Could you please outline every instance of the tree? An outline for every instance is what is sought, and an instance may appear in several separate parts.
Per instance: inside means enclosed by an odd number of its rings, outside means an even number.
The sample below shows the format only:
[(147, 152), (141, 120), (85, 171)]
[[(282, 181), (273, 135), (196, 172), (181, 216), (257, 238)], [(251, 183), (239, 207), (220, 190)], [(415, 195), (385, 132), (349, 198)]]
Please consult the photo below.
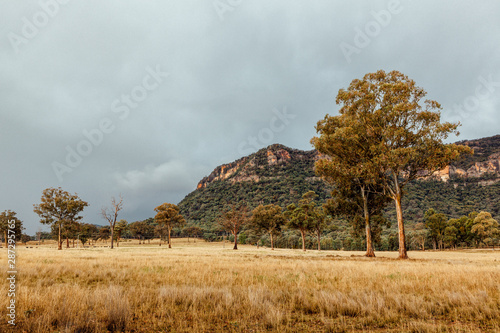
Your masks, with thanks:
[(316, 234), (318, 251), (321, 251), (321, 235), (323, 231), (326, 227), (331, 217), (328, 215), (327, 210), (324, 205), (320, 207), (315, 207), (314, 210), (314, 220), (310, 230), (314, 231)]
[(476, 234), (480, 242), (482, 242), (486, 245), (492, 245), (494, 250), (494, 243), (498, 242), (498, 238), (500, 235), (500, 226), (498, 222), (492, 217), (490, 213), (482, 211), (474, 218), (474, 223), (471, 230), (472, 233)]
[(79, 239), (82, 243), (82, 246), (85, 246), (86, 242), (93, 237), (94, 234), (98, 233), (98, 230), (96, 226), (91, 224), (85, 223), (81, 224), (80, 223), (80, 228), (78, 233)]
[(252, 211), (252, 217), (250, 221), (252, 228), (259, 232), (267, 232), (270, 237), (271, 246), (271, 250), (274, 250), (274, 237), (280, 233), (281, 227), (285, 224), (286, 220), (282, 212), (282, 207), (272, 204), (264, 206), (260, 205)]
[(426, 228), (429, 230), (429, 234), (433, 242), (434, 251), (438, 247), (441, 251), (443, 248), (443, 243), (446, 227), (447, 229), (447, 219), (446, 215), (441, 213), (437, 213), (433, 208), (431, 208), (425, 212), (424, 216), (425, 224)]
[(110, 227), (106, 226), (104, 226), (98, 229), (98, 239), (101, 239), (102, 241), (107, 243), (107, 241), (110, 237), (110, 232), (111, 234)]
[(385, 196), (380, 194), (381, 189), (380, 185), (371, 184), (361, 179), (353, 180), (337, 178), (336, 187), (332, 192), (332, 199), (327, 200), (326, 208), (331, 216), (343, 216), (351, 221), (354, 236), (359, 237), (364, 230), (366, 242), (366, 257), (375, 257), (374, 248), (374, 242), (380, 242), (380, 236), (382, 231), (382, 227), (390, 227), (390, 222), (383, 217), (383, 211), (387, 204), (389, 199)]
[(249, 221), (248, 214), (248, 209), (246, 205), (243, 204), (237, 207), (233, 204), (232, 208), (224, 212), (220, 218), (218, 219), (218, 223), (221, 228), (227, 232), (231, 233), (234, 237), (234, 245), (233, 249), (237, 251), (238, 240), (238, 236), (244, 225)]
[(463, 153), (469, 153), (473, 150), (466, 146), (442, 143), (452, 133), (459, 135), (457, 129), (460, 123), (440, 123), (440, 104), (431, 100), (425, 100), (422, 107), (421, 101), (427, 93), (405, 75), (397, 71), (387, 72), (380, 70), (375, 73), (366, 74), (362, 79), (354, 79), (346, 90), (340, 89), (336, 99), (337, 104), (342, 104), (339, 114), (348, 118), (344, 121), (354, 127), (355, 140), (361, 143), (355, 147), (365, 152), (359, 156), (365, 156), (367, 149), (372, 157), (369, 166), (361, 169), (372, 171), (367, 179), (376, 179), (379, 173), (383, 176), (379, 179), (386, 195), (394, 201), (398, 226), (399, 250), (399, 259), (408, 259), (401, 202), (404, 186), (412, 180), (425, 175), (432, 175), (449, 164)]
[[(164, 203), (154, 209), (157, 213), (154, 219), (160, 225), (166, 225), (168, 233), (168, 247), (171, 248), (171, 232), (172, 228), (176, 227), (180, 227), (185, 224), (185, 220), (183, 216), (179, 213), (179, 209), (176, 205), (168, 203)], [(161, 239), (160, 244), (161, 246)]]
[(159, 245), (160, 247), (161, 245), (162, 240), (164, 240), (165, 236), (165, 234), (168, 232), (167, 227), (163, 224), (161, 225), (156, 225), (154, 228), (155, 237), (156, 236), (158, 236), (160, 240)]
[(23, 233), (23, 235), (22, 233), (20, 239), (23, 244), (25, 244), (29, 241), (31, 240), (31, 236), (28, 235)]
[(121, 220), (117, 222), (115, 227), (114, 230), (116, 233), (116, 234), (117, 247), (119, 247), (119, 242), (122, 237), (123, 234), (128, 231), (129, 225), (128, 227), (128, 223), (125, 219), (121, 219)]
[(82, 200), (75, 194), (71, 194), (63, 190), (60, 188), (48, 188), (44, 190), (41, 199), (41, 203), (37, 205), (34, 205), (34, 212), (38, 214), (41, 218), (40, 222), (43, 224), (51, 224), (57, 226), (58, 230), (58, 250), (62, 250), (62, 244), (61, 233), (64, 223), (72, 223), (81, 220), (83, 216), (78, 216), (88, 204), (88, 203)]
[(305, 236), (307, 232), (312, 230), (314, 225), (315, 219), (315, 204), (313, 201), (316, 195), (313, 191), (309, 191), (303, 195), (297, 206), (294, 204), (290, 204), (284, 214), (287, 219), (287, 227), (292, 229), (296, 229), (300, 231), (302, 240), (302, 250), (306, 252), (305, 241)]
[[(22, 225), (22, 221), (16, 217), (17, 213), (13, 211), (9, 210), (5, 210), (4, 212), (0, 213), (0, 233), (3, 233), (4, 237), (5, 247), (8, 248), (8, 234), (13, 234), (8, 230), (13, 230), (16, 240), (21, 240), (22, 234), (22, 230), (26, 229)], [(11, 228), (12, 224), (14, 228)]]
[(108, 222), (110, 226), (111, 248), (112, 250), (114, 247), (114, 238), (115, 226), (117, 221), (118, 213), (123, 207), (123, 199), (120, 194), (118, 202), (115, 198), (116, 197), (112, 197), (111, 204), (111, 208), (107, 207), (101, 209), (101, 216), (108, 221)]
[(129, 229), (132, 236), (139, 239), (139, 244), (141, 244), (141, 240), (146, 239), (148, 239), (154, 235), (154, 227), (145, 220), (146, 221), (137, 221), (129, 224)]
[(199, 227), (193, 226), (189, 226), (191, 227), (187, 227), (182, 230), (182, 234), (188, 237), (188, 243), (189, 241), (189, 237), (193, 237), (194, 239), (203, 237), (203, 230)]
[(425, 251), (425, 245), (428, 235), (428, 231), (425, 227), (425, 223), (417, 223), (414, 227), (412, 237), (415, 247), (419, 248), (423, 251)]
[(477, 216), (477, 213), (472, 213), (467, 216), (463, 216), (457, 219), (450, 219), (447, 224), (444, 237), (445, 241), (451, 246), (456, 247), (462, 244), (470, 245), (473, 241), (474, 235), (471, 231), (474, 221), (475, 216)]

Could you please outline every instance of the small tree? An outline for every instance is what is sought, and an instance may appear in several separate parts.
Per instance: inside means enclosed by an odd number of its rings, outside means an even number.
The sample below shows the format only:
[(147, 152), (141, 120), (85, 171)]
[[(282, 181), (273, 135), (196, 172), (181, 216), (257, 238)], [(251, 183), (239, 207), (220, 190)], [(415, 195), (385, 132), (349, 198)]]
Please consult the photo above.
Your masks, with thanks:
[(0, 231), (4, 236), (5, 247), (8, 248), (8, 236), (9, 230), (13, 230), (8, 225), (12, 225), (12, 221), (14, 221), (14, 232), (16, 240), (20, 240), (22, 235), (22, 231), (24, 228), (22, 225), (22, 221), (16, 217), (16, 212), (9, 210), (0, 213)]
[(429, 230), (429, 234), (433, 242), (434, 251), (438, 247), (441, 251), (443, 247), (443, 242), (445, 234), (445, 231), (447, 227), (447, 216), (441, 213), (437, 213), (432, 207), (424, 213), (425, 225), (428, 230)]
[(107, 241), (110, 237), (110, 233), (111, 233), (110, 229), (108, 226), (104, 226), (98, 229), (98, 239), (100, 239), (104, 242), (107, 243)]
[(328, 214), (326, 209), (324, 205), (320, 207), (315, 207), (314, 212), (314, 220), (311, 229), (315, 232), (317, 239), (317, 243), (318, 251), (321, 251), (321, 235), (323, 231), (327, 226), (331, 220), (331, 218)]
[(91, 224), (83, 223), (85, 224), (80, 224), (79, 233), (78, 232), (79, 238), (79, 239), (82, 243), (82, 247), (83, 245), (84, 247), (88, 240), (92, 239), (93, 235), (97, 233), (98, 231), (96, 226)]
[(299, 230), (301, 234), (302, 242), (302, 250), (306, 252), (305, 240), (305, 236), (307, 232), (312, 230), (314, 226), (315, 218), (315, 204), (313, 200), (317, 195), (312, 191), (310, 191), (304, 194), (297, 207), (295, 204), (290, 204), (284, 214), (287, 220), (286, 226), (289, 228)]
[(114, 247), (114, 239), (115, 225), (117, 221), (118, 213), (123, 207), (123, 199), (120, 194), (118, 202), (114, 197), (112, 197), (111, 204), (111, 208), (106, 207), (101, 209), (101, 214), (103, 218), (107, 220), (110, 226), (111, 248), (112, 250)]
[(413, 235), (412, 239), (416, 248), (420, 248), (423, 251), (425, 251), (425, 245), (428, 235), (428, 231), (425, 227), (425, 223), (417, 223), (414, 227), (412, 237)]
[(233, 249), (236, 250), (238, 249), (238, 235), (242, 229), (242, 227), (249, 221), (248, 214), (248, 209), (246, 205), (242, 205), (237, 208), (234, 204), (231, 209), (225, 212), (221, 216), (218, 221), (219, 226), (224, 230), (230, 233), (234, 236), (234, 245)]
[(119, 242), (121, 239), (123, 234), (127, 232), (128, 230), (128, 223), (125, 219), (121, 219), (121, 220), (117, 222), (115, 227), (114, 230), (116, 233), (117, 248), (118, 246), (119, 248)]
[(155, 225), (154, 229), (155, 236), (158, 236), (160, 241), (159, 242), (159, 246), (161, 246), (161, 242), (165, 239), (165, 236), (168, 231), (166, 226), (163, 224), (159, 225)]
[[(168, 243), (168, 247), (171, 248), (171, 230), (175, 227), (180, 227), (185, 224), (185, 220), (183, 216), (179, 213), (179, 209), (176, 205), (168, 203), (164, 203), (154, 209), (157, 213), (154, 219), (159, 225), (163, 225), (167, 227)], [(161, 244), (161, 238), (160, 240), (160, 246)]]
[(44, 190), (41, 199), (41, 203), (37, 205), (34, 205), (34, 212), (38, 214), (41, 218), (40, 222), (43, 224), (51, 224), (57, 226), (58, 232), (58, 250), (62, 250), (62, 242), (61, 233), (64, 222), (69, 224), (83, 219), (79, 215), (88, 204), (88, 203), (82, 200), (75, 194), (72, 195), (60, 188), (49, 188)]
[(186, 236), (188, 239), (188, 243), (189, 241), (189, 237), (193, 237), (196, 243), (196, 238), (200, 238), (203, 237), (203, 230), (199, 227), (193, 226), (189, 226), (191, 227), (187, 227), (182, 230), (182, 234)]
[(352, 232), (355, 237), (360, 237), (364, 231), (366, 242), (366, 257), (375, 257), (375, 242), (380, 242), (380, 239), (383, 227), (390, 227), (390, 222), (383, 217), (383, 211), (387, 204), (389, 199), (385, 196), (380, 194), (381, 188), (375, 184), (369, 185), (360, 185), (360, 180), (336, 182), (337, 187), (332, 192), (332, 199), (327, 200), (325, 206), (331, 216), (343, 216), (351, 222), (352, 227)]
[(264, 206), (260, 205), (252, 211), (251, 228), (259, 232), (267, 232), (270, 237), (271, 246), (271, 250), (274, 250), (274, 237), (279, 234), (282, 227), (285, 224), (286, 220), (282, 212), (282, 207), (272, 204)]
[(492, 217), (490, 213), (482, 211), (474, 219), (474, 223), (471, 230), (472, 233), (476, 234), (480, 242), (484, 243), (486, 245), (492, 245), (494, 250), (495, 242), (498, 242), (498, 238), (500, 235), (500, 226), (498, 222)]

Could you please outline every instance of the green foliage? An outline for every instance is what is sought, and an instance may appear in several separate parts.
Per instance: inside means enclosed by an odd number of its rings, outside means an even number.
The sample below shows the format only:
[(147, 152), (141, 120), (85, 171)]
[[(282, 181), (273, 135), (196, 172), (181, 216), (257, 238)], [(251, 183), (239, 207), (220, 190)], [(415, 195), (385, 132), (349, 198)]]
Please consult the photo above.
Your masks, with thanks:
[(475, 217), (471, 232), (477, 236), (478, 240), (486, 245), (494, 246), (498, 243), (500, 236), (500, 226), (498, 222), (492, 217), (490, 213), (482, 211)]
[(433, 242), (435, 250), (439, 245), (439, 249), (443, 249), (443, 243), (445, 232), (446, 227), (447, 229), (447, 219), (446, 215), (441, 213), (437, 213), (432, 207), (424, 214), (425, 224), (426, 228), (429, 230), (429, 234)]
[[(12, 236), (10, 236), (9, 229), (14, 231), (15, 238), (17, 241), (21, 240), (22, 232), (25, 229), (22, 225), (22, 221), (16, 217), (17, 213), (10, 210), (6, 210), (0, 214), (0, 234), (4, 237), (5, 247), (8, 247), (8, 238)], [(11, 228), (13, 223), (14, 229)]]
[[(319, 178), (314, 174), (314, 163), (318, 156), (315, 151), (303, 151), (292, 149), (279, 145), (274, 145), (244, 158), (248, 162), (242, 164), (239, 171), (226, 179), (208, 182), (205, 187), (200, 188), (187, 195), (178, 205), (189, 226), (197, 226), (203, 230), (203, 238), (208, 241), (220, 240), (221, 233), (216, 221), (222, 211), (232, 204), (238, 204), (244, 201), (252, 210), (261, 205), (275, 204), (283, 208), (300, 200), (303, 193), (313, 190), (318, 196), (315, 200), (319, 206), (331, 198), (332, 187)], [(467, 178), (453, 177), (447, 182), (432, 180), (413, 180), (406, 185), (402, 205), (408, 237), (408, 249), (421, 249), (431, 247), (433, 242), (427, 236), (428, 230), (423, 227), (425, 213), (430, 207), (452, 219), (458, 219), (474, 211), (489, 211), (496, 220), (500, 219), (500, 207), (497, 202), (500, 195), (500, 182), (489, 185), (482, 185), (479, 178)], [(362, 223), (356, 224), (346, 216), (335, 216), (334, 220), (321, 234), (321, 247), (327, 249), (366, 250)], [(374, 216), (371, 223), (375, 249), (380, 251), (397, 249), (396, 214), (394, 205), (390, 205), (382, 211), (384, 220), (380, 220), (380, 228), (376, 224), (378, 218)], [(300, 233), (294, 230), (285, 230), (274, 239), (275, 247), (289, 247), (300, 248), (302, 244)], [(290, 160), (285, 163), (269, 165), (267, 161), (267, 150), (284, 149), (290, 154)], [(245, 232), (249, 243), (271, 247), (269, 235), (257, 234), (249, 228)], [(235, 176), (250, 175), (258, 170), (269, 176), (261, 177), (258, 181), (248, 180), (235, 181)], [(306, 235), (305, 245), (307, 249), (314, 249), (317, 243), (314, 236)], [(475, 241), (473, 236), (471, 240), (458, 242), (456, 246), (472, 246)], [(250, 165), (249, 161), (258, 156), (261, 164)], [(452, 246), (445, 231), (444, 245)], [(385, 224), (393, 225), (388, 229), (382, 229)], [(468, 155), (468, 159), (476, 155)]]
[(238, 235), (245, 225), (249, 220), (248, 208), (244, 203), (238, 206), (234, 205), (233, 204), (229, 210), (224, 211), (218, 220), (218, 223), (221, 229), (231, 234), (234, 238), (234, 249), (237, 250)]
[[(318, 202), (324, 202), (332, 189), (314, 174), (314, 161), (317, 155), (316, 151), (302, 151), (288, 148), (281, 145), (274, 145), (244, 158), (248, 162), (242, 164), (237, 172), (226, 179), (207, 183), (206, 187), (199, 188), (186, 196), (178, 205), (182, 214), (186, 217), (187, 224), (200, 226), (207, 233), (217, 233), (218, 227), (216, 221), (222, 211), (228, 206), (245, 202), (251, 211), (260, 205), (274, 204), (283, 208), (300, 200), (302, 194), (308, 191), (313, 191), (318, 194)], [(268, 149), (272, 150), (283, 149), (289, 153), (290, 161), (273, 165), (268, 165), (267, 154)], [(258, 175), (260, 179), (256, 182), (252, 180), (232, 182), (235, 178), (244, 175)]]
[(254, 229), (258, 233), (264, 232), (269, 234), (271, 242), (271, 248), (274, 249), (274, 237), (280, 233), (282, 227), (286, 221), (282, 211), (281, 206), (271, 204), (266, 206), (260, 205), (252, 211), (252, 217), (250, 221), (250, 228)]
[(75, 194), (71, 194), (63, 190), (60, 188), (48, 188), (43, 191), (40, 204), (34, 206), (34, 212), (40, 216), (40, 222), (43, 224), (48, 224), (57, 225), (58, 231), (58, 250), (62, 250), (62, 242), (61, 233), (64, 226), (71, 227), (73, 223), (76, 223), (83, 218), (79, 215), (88, 204), (88, 203), (82, 200)]

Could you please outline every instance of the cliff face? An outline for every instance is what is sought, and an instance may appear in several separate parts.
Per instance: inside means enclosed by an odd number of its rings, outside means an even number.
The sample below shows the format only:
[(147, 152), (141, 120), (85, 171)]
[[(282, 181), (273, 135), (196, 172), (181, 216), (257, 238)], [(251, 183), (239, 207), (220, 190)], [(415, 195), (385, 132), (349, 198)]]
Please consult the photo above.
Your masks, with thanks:
[(464, 178), (477, 178), (486, 176), (490, 176), (490, 178), (500, 180), (500, 153), (495, 153), (497, 154), (490, 155), (486, 161), (482, 162), (476, 162), (466, 170), (450, 165), (439, 171), (434, 174), (433, 177), (443, 181), (449, 181), (453, 176)]
[(307, 159), (315, 160), (318, 155), (317, 151), (303, 151), (286, 147), (278, 144), (274, 144), (251, 155), (240, 159), (231, 163), (222, 165), (213, 170), (209, 176), (203, 178), (197, 185), (197, 189), (205, 188), (211, 183), (220, 180), (227, 180), (232, 183), (247, 181), (253, 181), (257, 182), (261, 180), (262, 176), (262, 172), (258, 172), (259, 170), (284, 166), (288, 164)]
[(460, 160), (454, 162), (442, 170), (434, 174), (434, 177), (443, 181), (447, 181), (454, 177), (469, 178), (476, 178), (485, 177), (489, 178), (489, 184), (500, 180), (500, 135), (475, 140), (461, 141), (456, 143), (458, 144), (467, 145), (473, 149), (474, 154), (472, 155), (463, 156)]
[[(210, 183), (221, 180), (226, 180), (232, 183), (247, 181), (253, 181), (258, 182), (263, 178), (268, 178), (273, 176), (273, 170), (282, 167), (287, 167), (287, 165), (306, 161), (308, 166), (312, 166), (317, 159), (325, 157), (314, 150), (305, 151), (289, 148), (278, 144), (274, 144), (251, 155), (242, 158), (231, 163), (221, 165), (214, 169), (212, 173), (208, 176), (203, 178), (197, 185), (197, 189), (206, 188)], [(446, 182), (453, 178), (459, 177), (464, 178), (476, 178), (488, 176), (489, 180), (488, 183), (496, 182), (500, 180), (500, 135), (493, 137), (470, 141), (461, 141), (460, 144), (465, 144), (471, 146), (474, 150), (474, 155), (464, 157), (463, 159), (446, 167), (430, 176), (422, 173), (421, 178), (424, 179), (432, 178)], [(262, 169), (269, 171), (267, 175), (263, 175)]]

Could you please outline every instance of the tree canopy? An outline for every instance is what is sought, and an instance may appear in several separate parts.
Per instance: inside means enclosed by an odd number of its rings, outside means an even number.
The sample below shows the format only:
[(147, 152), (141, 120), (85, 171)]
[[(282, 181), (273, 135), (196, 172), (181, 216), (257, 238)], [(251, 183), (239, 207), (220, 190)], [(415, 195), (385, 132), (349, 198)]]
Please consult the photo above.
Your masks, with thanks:
[(158, 206), (154, 209), (157, 213), (154, 219), (160, 226), (164, 226), (167, 228), (168, 242), (168, 247), (171, 248), (171, 232), (172, 228), (181, 226), (185, 224), (185, 218), (180, 214), (179, 209), (175, 204), (167, 203), (161, 204), (163, 205)]
[[(403, 187), (412, 180), (424, 175), (433, 173), (443, 168), (462, 154), (471, 151), (470, 147), (442, 143), (451, 134), (459, 134), (457, 130), (459, 123), (441, 122), (440, 104), (432, 100), (422, 100), (426, 95), (426, 91), (405, 75), (397, 71), (387, 72), (380, 70), (374, 73), (368, 73), (361, 79), (354, 79), (347, 89), (340, 89), (336, 99), (337, 104), (341, 105), (338, 117), (327, 116), (318, 123), (317, 130), (321, 135), (324, 131), (327, 139), (324, 144), (313, 138), (313, 143), (324, 151), (346, 149), (352, 155), (349, 160), (360, 160), (349, 174), (352, 179), (358, 178), (369, 184), (380, 184), (383, 188), (383, 193), (394, 200), (398, 224), (399, 248), (399, 258), (408, 258), (407, 253), (401, 202), (403, 194)], [(337, 142), (328, 137), (330, 127), (335, 129)]]
[(78, 216), (88, 204), (88, 203), (82, 200), (75, 194), (71, 194), (63, 190), (60, 188), (48, 188), (44, 190), (41, 199), (41, 204), (34, 204), (34, 212), (40, 216), (40, 222), (43, 224), (49, 224), (56, 225), (58, 229), (58, 250), (62, 250), (62, 245), (61, 232), (63, 227), (77, 221), (81, 220), (83, 216)]
[(286, 221), (280, 206), (272, 204), (267, 205), (260, 205), (253, 210), (252, 213), (251, 223), (252, 227), (258, 231), (264, 231), (268, 233), (270, 237), (271, 245), (271, 249), (274, 250), (274, 237), (280, 233), (282, 227)]

